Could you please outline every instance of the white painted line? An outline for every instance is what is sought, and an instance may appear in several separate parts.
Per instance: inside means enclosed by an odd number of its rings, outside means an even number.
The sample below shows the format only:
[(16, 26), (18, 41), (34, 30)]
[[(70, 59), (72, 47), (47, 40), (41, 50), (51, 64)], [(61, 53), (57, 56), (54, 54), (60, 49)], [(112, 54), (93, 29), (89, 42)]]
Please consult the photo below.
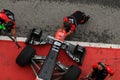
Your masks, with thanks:
[(120, 45), (116, 44), (108, 44), (100, 43), (96, 43), (84, 42), (72, 41), (67, 41), (74, 44), (76, 44), (74, 45), (78, 44), (82, 46), (94, 47), (105, 48), (113, 48), (120, 49)]
[[(98, 43), (94, 43), (86, 42), (72, 41), (67, 41), (69, 42), (76, 45), (77, 44), (82, 45), (80, 46), (93, 47), (106, 48), (115, 48), (120, 49), (120, 45), (116, 44), (110, 44)], [(0, 36), (0, 40), (7, 40), (11, 41), (11, 39), (9, 37), (5, 36)], [(21, 42), (25, 42), (26, 38), (24, 37), (17, 37), (17, 41)]]
[[(8, 36), (0, 36), (0, 40), (5, 40), (12, 41)], [(25, 42), (26, 38), (24, 37), (17, 37), (17, 41), (21, 42)]]

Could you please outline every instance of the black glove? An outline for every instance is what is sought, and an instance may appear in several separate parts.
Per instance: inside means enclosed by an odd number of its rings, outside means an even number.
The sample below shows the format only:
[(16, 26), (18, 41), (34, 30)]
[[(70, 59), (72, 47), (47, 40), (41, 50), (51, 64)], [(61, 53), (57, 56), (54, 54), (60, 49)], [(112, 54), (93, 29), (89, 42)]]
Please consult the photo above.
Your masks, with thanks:
[(15, 24), (11, 21), (10, 21), (4, 26), (12, 28), (14, 25)]
[(12, 28), (13, 28), (14, 24), (12, 21), (8, 21), (10, 22), (4, 24), (6, 28), (6, 30), (7, 32), (11, 32)]

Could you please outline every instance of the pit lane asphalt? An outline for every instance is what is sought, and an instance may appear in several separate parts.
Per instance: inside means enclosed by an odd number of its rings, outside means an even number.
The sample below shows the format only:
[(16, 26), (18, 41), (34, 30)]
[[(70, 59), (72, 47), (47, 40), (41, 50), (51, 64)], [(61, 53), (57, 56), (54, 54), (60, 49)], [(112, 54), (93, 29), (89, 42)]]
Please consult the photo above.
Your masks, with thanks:
[(75, 11), (78, 10), (83, 11), (91, 17), (89, 21), (86, 24), (78, 26), (75, 32), (68, 40), (72, 40), (86, 42), (108, 43), (115, 44), (120, 44), (120, 19), (120, 4), (119, 6), (120, 1), (118, 0), (79, 0), (56, 0), (8, 0), (0, 0), (0, 9), (4, 8), (9, 9), (14, 12), (17, 24), (17, 36), (23, 36), (23, 37), (27, 36), (28, 30), (34, 27), (40, 29), (42, 29), (44, 33), (52, 36), (54, 35), (56, 30), (62, 25), (62, 21), (63, 17), (64, 17), (71, 14)]

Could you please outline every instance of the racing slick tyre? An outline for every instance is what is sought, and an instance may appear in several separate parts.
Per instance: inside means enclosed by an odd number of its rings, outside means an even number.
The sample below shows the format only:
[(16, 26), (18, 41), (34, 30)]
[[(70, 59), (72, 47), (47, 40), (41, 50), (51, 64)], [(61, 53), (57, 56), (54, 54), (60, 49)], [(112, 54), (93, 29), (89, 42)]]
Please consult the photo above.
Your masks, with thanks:
[(17, 57), (16, 59), (16, 63), (21, 66), (24, 66), (30, 63), (32, 58), (35, 54), (36, 50), (29, 45), (27, 45), (20, 53)]
[(71, 66), (70, 67), (65, 75), (63, 75), (62, 80), (77, 80), (79, 76), (81, 73), (81, 69), (73, 65)]
[(32, 35), (36, 29), (34, 28), (30, 30), (27, 36), (27, 40), (25, 42), (26, 44), (30, 44), (31, 38), (32, 40)]

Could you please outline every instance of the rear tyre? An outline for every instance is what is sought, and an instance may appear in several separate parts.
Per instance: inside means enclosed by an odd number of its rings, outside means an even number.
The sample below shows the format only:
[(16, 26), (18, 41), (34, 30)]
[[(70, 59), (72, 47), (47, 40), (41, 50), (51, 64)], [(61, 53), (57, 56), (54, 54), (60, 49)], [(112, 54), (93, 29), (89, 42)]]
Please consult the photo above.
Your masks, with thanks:
[(30, 63), (32, 58), (35, 54), (36, 50), (29, 45), (25, 47), (17, 57), (16, 59), (16, 63), (21, 66), (24, 66)]
[(73, 65), (68, 69), (68, 70), (66, 74), (61, 78), (64, 80), (77, 80), (81, 73), (81, 69)]
[(28, 34), (27, 39), (25, 42), (27, 45), (30, 44), (31, 38), (32, 40), (32, 35), (36, 29), (34, 28), (30, 30)]

